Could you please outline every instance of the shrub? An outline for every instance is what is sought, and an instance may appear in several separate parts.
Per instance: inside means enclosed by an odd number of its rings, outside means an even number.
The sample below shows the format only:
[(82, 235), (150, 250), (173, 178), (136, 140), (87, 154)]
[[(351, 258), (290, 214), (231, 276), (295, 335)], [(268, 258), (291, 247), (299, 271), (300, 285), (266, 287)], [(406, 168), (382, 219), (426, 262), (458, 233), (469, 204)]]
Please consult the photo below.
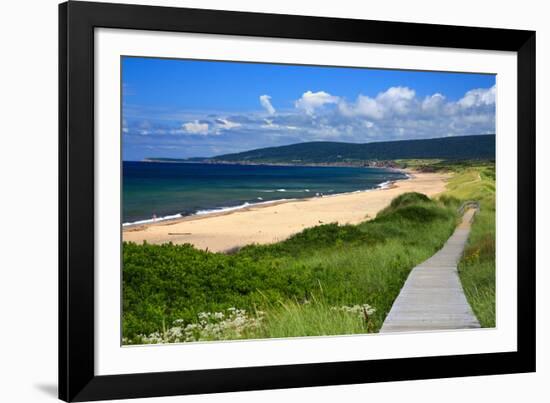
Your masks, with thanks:
[(425, 203), (433, 203), (433, 201), (427, 196), (421, 193), (415, 192), (409, 192), (398, 196), (391, 201), (390, 207), (394, 209), (401, 207), (407, 206), (412, 204)]

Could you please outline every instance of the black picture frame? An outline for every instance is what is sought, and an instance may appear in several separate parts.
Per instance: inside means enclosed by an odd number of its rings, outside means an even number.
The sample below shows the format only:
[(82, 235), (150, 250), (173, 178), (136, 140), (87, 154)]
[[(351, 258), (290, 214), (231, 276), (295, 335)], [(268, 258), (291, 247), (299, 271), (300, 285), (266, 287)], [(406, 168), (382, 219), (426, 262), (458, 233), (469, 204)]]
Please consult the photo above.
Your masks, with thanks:
[[(330, 385), (529, 372), (535, 371), (535, 32), (516, 30), (284, 15), (70, 1), (59, 5), (59, 398), (66, 401), (81, 401)], [(517, 352), (340, 362), (98, 376), (94, 372), (94, 29), (99, 27), (141, 30), (200, 33), (350, 42), (509, 51), (517, 52), (518, 116), (517, 136), (518, 176), (518, 261)]]

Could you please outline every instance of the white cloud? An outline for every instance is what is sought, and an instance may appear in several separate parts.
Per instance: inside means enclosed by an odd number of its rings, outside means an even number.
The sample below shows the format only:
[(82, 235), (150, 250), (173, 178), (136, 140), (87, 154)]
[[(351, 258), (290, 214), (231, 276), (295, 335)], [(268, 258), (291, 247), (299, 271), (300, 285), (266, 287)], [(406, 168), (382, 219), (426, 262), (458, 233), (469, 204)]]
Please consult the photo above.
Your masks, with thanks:
[(273, 120), (269, 119), (264, 119), (265, 124), (263, 124), (262, 123), (261, 128), (268, 129), (274, 129), (279, 128), (279, 125), (273, 123)]
[(462, 122), (468, 124), (486, 124), (490, 123), (493, 118), (492, 116), (485, 114), (468, 114), (470, 115), (466, 115), (461, 118)]
[(415, 91), (407, 87), (398, 86), (396, 87), (392, 87), (388, 88), (385, 92), (378, 94), (377, 99), (382, 101), (387, 100), (391, 102), (402, 100), (412, 100), (415, 96)]
[(466, 93), (465, 96), (458, 101), (458, 105), (464, 108), (469, 108), (495, 104), (496, 96), (496, 84), (492, 87), (487, 89), (481, 88), (471, 90)]
[(145, 136), (147, 136), (152, 133), (151, 132), (153, 127), (151, 123), (147, 120), (146, 120), (139, 122), (138, 128), (137, 130), (140, 135)]
[(193, 121), (182, 124), (182, 128), (188, 133), (195, 134), (201, 134), (203, 135), (208, 134), (209, 124), (207, 123), (201, 123), (197, 120)]
[(436, 93), (430, 96), (426, 96), (421, 105), (422, 110), (428, 112), (436, 112), (440, 110), (444, 106), (445, 102), (445, 96), (439, 93)]
[(324, 124), (321, 124), (313, 130), (313, 134), (319, 138), (336, 138), (340, 136), (344, 130), (340, 130), (339, 128)]
[(262, 95), (259, 97), (260, 103), (265, 110), (271, 115), (275, 114), (276, 111), (274, 107), (272, 106), (271, 101), (271, 96), (267, 95)]
[(314, 92), (310, 91), (306, 91), (295, 103), (295, 107), (304, 110), (308, 115), (313, 115), (316, 109), (320, 108), (326, 104), (334, 104), (339, 101), (339, 97), (335, 96), (323, 91)]
[(339, 109), (341, 113), (345, 116), (351, 117), (356, 116), (361, 116), (370, 118), (375, 119), (380, 119), (384, 117), (384, 107), (378, 102), (374, 99), (363, 95), (358, 95), (357, 99), (355, 104), (349, 104), (343, 101), (339, 104)]
[(228, 119), (218, 118), (216, 121), (217, 127), (220, 129), (229, 130), (243, 126), (240, 123), (234, 122), (229, 121)]
[(392, 114), (405, 115), (409, 113), (414, 108), (415, 98), (415, 91), (406, 87), (391, 87), (384, 92), (379, 93), (375, 98), (363, 95), (358, 95), (356, 102), (351, 104), (344, 101), (339, 102), (339, 110), (345, 116), (361, 116), (377, 120), (382, 119)]

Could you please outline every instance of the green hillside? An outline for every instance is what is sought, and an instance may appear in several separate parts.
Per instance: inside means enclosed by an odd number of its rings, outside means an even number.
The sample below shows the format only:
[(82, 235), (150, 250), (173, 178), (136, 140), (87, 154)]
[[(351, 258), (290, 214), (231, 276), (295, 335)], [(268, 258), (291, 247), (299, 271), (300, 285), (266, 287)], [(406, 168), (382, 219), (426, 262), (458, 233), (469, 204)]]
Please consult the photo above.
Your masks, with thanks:
[(448, 160), (495, 159), (495, 135), (473, 135), (468, 136), (437, 138), (431, 139), (376, 142), (361, 144), (337, 142), (308, 142), (284, 146), (257, 149), (238, 153), (221, 155), (208, 159), (218, 161), (262, 163), (330, 163), (362, 161), (408, 159), (444, 159)]

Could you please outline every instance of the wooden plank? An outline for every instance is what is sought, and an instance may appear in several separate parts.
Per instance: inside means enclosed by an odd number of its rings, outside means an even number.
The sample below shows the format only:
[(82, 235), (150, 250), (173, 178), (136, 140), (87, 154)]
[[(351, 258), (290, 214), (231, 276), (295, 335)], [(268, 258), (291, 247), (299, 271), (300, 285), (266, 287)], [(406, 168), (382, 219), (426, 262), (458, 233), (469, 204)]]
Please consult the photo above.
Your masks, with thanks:
[(383, 324), (380, 333), (478, 328), (480, 325), (465, 296), (458, 274), (457, 265), (461, 257), (468, 238), (475, 209), (469, 209), (464, 213), (462, 221), (453, 234), (447, 241), (441, 250), (412, 270)]

